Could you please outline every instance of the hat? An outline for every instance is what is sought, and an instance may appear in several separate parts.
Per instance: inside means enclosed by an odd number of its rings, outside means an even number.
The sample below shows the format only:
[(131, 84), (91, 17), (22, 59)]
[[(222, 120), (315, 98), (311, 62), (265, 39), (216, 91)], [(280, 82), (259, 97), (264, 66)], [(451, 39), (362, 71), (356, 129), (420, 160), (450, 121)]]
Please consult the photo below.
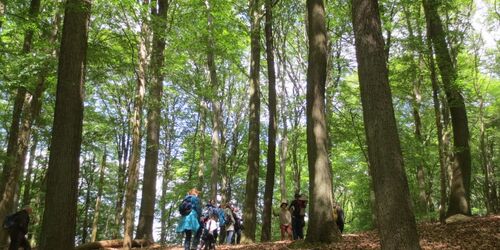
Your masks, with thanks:
[(201, 192), (195, 188), (191, 188), (193, 189), (190, 189), (188, 193), (191, 195), (195, 195), (193, 194), (197, 195)]

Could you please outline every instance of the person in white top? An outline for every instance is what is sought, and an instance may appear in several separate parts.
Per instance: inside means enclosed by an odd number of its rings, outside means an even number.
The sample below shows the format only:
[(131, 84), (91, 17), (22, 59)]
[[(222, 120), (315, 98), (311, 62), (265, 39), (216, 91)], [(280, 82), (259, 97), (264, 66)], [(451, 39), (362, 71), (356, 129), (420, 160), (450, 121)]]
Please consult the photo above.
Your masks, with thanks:
[(214, 234), (217, 230), (218, 228), (218, 224), (216, 215), (212, 214), (210, 214), (208, 219), (206, 220), (203, 232), (202, 239), (202, 240), (198, 246), (197, 250), (206, 249), (215, 250), (215, 239)]

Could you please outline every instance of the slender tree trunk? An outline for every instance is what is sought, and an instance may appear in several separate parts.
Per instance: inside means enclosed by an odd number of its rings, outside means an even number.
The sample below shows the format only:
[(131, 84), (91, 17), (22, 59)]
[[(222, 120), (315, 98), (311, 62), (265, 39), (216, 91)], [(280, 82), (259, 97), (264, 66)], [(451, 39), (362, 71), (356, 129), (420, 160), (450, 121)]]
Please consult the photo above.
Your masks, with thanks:
[(14, 105), (12, 115), (11, 125), (9, 130), (9, 134), (6, 155), (3, 168), (2, 176), (2, 180), (0, 184), (0, 196), (4, 194), (6, 186), (12, 171), (15, 165), (15, 158), (18, 146), (19, 130), (20, 121), (25, 98), (27, 92), (25, 88), (18, 88), (14, 101)]
[[(119, 163), (118, 174), (118, 182), (116, 196), (115, 210), (114, 221), (113, 234), (113, 238), (118, 238), (121, 226), (122, 226), (123, 214), (124, 191), (126, 183), (126, 176), (127, 168), (126, 163), (129, 155), (130, 143), (130, 137), (128, 134), (129, 128), (127, 131), (123, 131), (120, 137), (121, 138), (117, 144), (118, 146)], [(128, 125), (122, 127), (126, 128), (129, 127)], [(128, 113), (126, 117), (129, 117)]]
[(28, 166), (24, 182), (24, 187), (22, 201), (22, 205), (25, 206), (29, 205), (31, 201), (31, 187), (32, 181), (31, 176), (33, 172), (33, 167), (36, 155), (36, 151), (38, 144), (39, 137), (37, 133), (34, 133), (32, 137), (33, 137), (32, 144), (30, 150)]
[[(147, 37), (149, 33), (149, 28), (144, 18), (141, 25), (141, 31), (139, 45), (137, 77), (137, 82), (132, 124), (132, 147), (129, 162), (127, 183), (125, 193), (124, 221), (125, 225), (124, 234), (123, 248), (129, 250), (132, 246), (132, 241), (134, 225), (134, 217), (137, 194), (137, 186), (139, 171), (139, 162), (141, 153), (141, 124), (145, 91), (147, 80)], [(148, 0), (144, 0), (143, 4), (147, 6), (149, 1)]]
[(217, 187), (219, 176), (219, 162), (221, 145), (222, 125), (222, 114), (219, 90), (219, 86), (215, 61), (215, 40), (213, 32), (213, 21), (211, 1), (207, 0), (205, 2), (207, 14), (207, 27), (208, 31), (207, 48), (207, 66), (209, 70), (209, 77), (210, 81), (212, 105), (212, 123), (213, 127), (212, 132), (212, 152), (211, 165), (212, 169), (211, 173), (210, 190), (210, 199), (216, 200), (217, 196)]
[(255, 241), (257, 212), (256, 210), (258, 189), (260, 149), (260, 88), (259, 84), (260, 66), (260, 23), (261, 15), (260, 10), (261, 6), (259, 0), (249, 0), (250, 30), (251, 47), (250, 70), (250, 83), (249, 94), (250, 98), (249, 105), (249, 136), (248, 157), (247, 161), (248, 167), (246, 187), (246, 195), (244, 204), (243, 225), (245, 229), (242, 234), (242, 241), (247, 243)]
[[(200, 146), (199, 153), (200, 157), (198, 165), (198, 171), (197, 176), (198, 184), (197, 186), (198, 190), (203, 190), (204, 182), (204, 176), (206, 167), (205, 162), (205, 134), (206, 122), (207, 106), (205, 101), (201, 99), (200, 104), (200, 127), (198, 132), (200, 136), (199, 145)], [(192, 175), (191, 173), (190, 176)]]
[(309, 224), (307, 230), (306, 242), (314, 242), (330, 243), (340, 241), (341, 237), (333, 217), (333, 195), (332, 172), (329, 163), (327, 150), (328, 144), (328, 140), (325, 116), (325, 92), (327, 57), (327, 37), (325, 21), (325, 12), (323, 0), (307, 0), (307, 15), (308, 19), (307, 26), (309, 45), (308, 67), (307, 74), (307, 142), (308, 167), (310, 179), (309, 186), (310, 203), (309, 210)]
[(440, 167), (440, 196), (439, 215), (439, 219), (441, 223), (445, 223), (445, 212), (447, 196), (447, 180), (446, 175), (447, 168), (446, 163), (445, 148), (443, 130), (443, 125), (441, 121), (442, 116), (440, 110), (439, 91), (440, 91), (437, 77), (436, 73), (436, 69), (434, 61), (433, 54), (432, 44), (428, 36), (427, 41), (430, 72), (430, 76), (432, 85), (433, 93), (433, 104), (435, 115), (435, 122), (437, 130), (438, 148)]
[(403, 160), (392, 103), (392, 98), (388, 78), (388, 72), (385, 59), (384, 48), (378, 4), (378, 0), (352, 0), (352, 16), (355, 38), (356, 54), (358, 65), (358, 72), (364, 121), (370, 162), (370, 170), (373, 181), (377, 209), (379, 234), (381, 239), (381, 249), (420, 249), (414, 214), (412, 210), (407, 178), (404, 169)]
[(265, 0), (265, 28), (266, 48), (267, 64), (268, 76), (269, 114), (268, 139), (267, 158), (267, 165), (266, 180), (264, 196), (264, 203), (262, 227), (261, 242), (267, 242), (271, 240), (271, 223), (275, 177), (276, 165), (276, 142), (277, 120), (277, 105), (276, 82), (276, 78), (274, 58), (273, 24), (272, 10), (273, 0)]
[(283, 128), (281, 133), (281, 137), (279, 150), (280, 160), (280, 188), (281, 198), (283, 202), (287, 197), (286, 174), (287, 155), (288, 151), (288, 135), (287, 118), (285, 114), (286, 105), (285, 88), (285, 81), (284, 77), (281, 77), (282, 91), (280, 96), (281, 102), (281, 119), (283, 124)]
[(167, 223), (166, 223), (170, 213), (167, 209), (168, 202), (167, 193), (168, 182), (169, 182), (171, 177), (170, 173), (172, 158), (172, 149), (174, 145), (175, 129), (176, 124), (175, 117), (175, 107), (176, 103), (174, 99), (171, 104), (166, 106), (166, 115), (167, 119), (164, 124), (165, 136), (164, 144), (165, 146), (163, 170), (162, 183), (162, 191), (160, 203), (161, 216), (161, 220), (160, 239), (161, 244), (165, 243), (167, 239)]
[(93, 189), (94, 181), (94, 174), (93, 174), (95, 167), (96, 162), (95, 161), (95, 155), (93, 155), (93, 158), (89, 164), (90, 166), (90, 174), (84, 177), (86, 179), (87, 185), (86, 190), (85, 201), (83, 211), (84, 215), (81, 228), (82, 232), (81, 236), (83, 245), (86, 241), (87, 243), (88, 236), (89, 222), (90, 218), (89, 217), (89, 213), (91, 202), (91, 190)]
[(159, 141), (161, 114), (161, 110), (163, 87), (163, 75), (162, 70), (164, 58), (165, 42), (165, 35), (163, 29), (165, 28), (167, 20), (167, 13), (169, 5), (169, 0), (158, 0), (158, 9), (155, 7), (152, 8), (153, 26), (153, 46), (151, 62), (151, 72), (152, 77), (148, 103), (146, 147), (146, 153), (140, 214), (136, 237), (138, 239), (144, 239), (153, 242), (153, 231), (154, 211), (156, 196), (156, 189), (157, 169), (159, 149)]
[[(13, 198), (15, 194), (8, 194), (5, 198), (5, 193), (6, 189), (11, 189), (15, 191), (14, 187), (9, 187), (9, 185), (13, 185), (17, 186), (17, 181), (21, 172), (21, 170), (16, 168), (20, 165), (17, 163), (20, 144), (22, 142), (21, 137), (20, 129), (24, 122), (20, 122), (26, 100), (26, 99), (31, 100), (31, 96), (26, 98), (27, 90), (22, 86), (17, 89), (17, 94), (15, 99), (11, 126), (9, 132), (8, 147), (2, 175), (2, 179), (0, 185), (0, 195), (2, 195), (2, 201), (5, 205), (0, 204), (0, 206), (6, 206), (10, 208), (6, 210), (12, 210), (12, 204), (7, 204), (13, 202)], [(34, 29), (28, 29), (25, 34), (23, 44), (22, 53), (26, 54), (30, 52), (32, 48)], [(29, 21), (35, 25), (35, 19), (38, 15), (40, 11), (40, 0), (32, 0), (30, 4), (29, 15)], [(3, 208), (0, 208), (0, 218), (4, 218), (6, 214), (2, 212)], [(0, 241), (3, 242), (4, 238), (3, 233), (0, 231)], [(9, 213), (13, 211), (6, 211)]]
[(450, 194), (450, 199), (447, 214), (449, 216), (457, 214), (471, 215), (470, 198), (471, 160), (469, 142), (470, 138), (465, 103), (459, 88), (455, 83), (457, 75), (452, 59), (449, 52), (445, 37), (445, 32), (443, 29), (441, 21), (437, 11), (438, 3), (434, 0), (423, 0), (424, 9), (430, 36), (436, 53), (437, 61), (449, 107), (452, 121), (454, 149), (454, 157), (452, 177), (452, 184)]
[[(414, 131), (415, 138), (418, 144), (417, 151), (418, 149), (417, 178), (418, 189), (419, 191), (417, 209), (422, 213), (427, 214), (427, 200), (425, 180), (425, 170), (424, 172), (425, 162), (424, 160), (425, 154), (424, 152), (425, 148), (423, 144), (424, 140), (422, 134), (422, 125), (420, 113), (421, 101), (421, 95), (420, 90), (422, 81), (422, 77), (420, 69), (414, 57), (415, 55), (413, 47), (409, 47), (409, 52), (412, 56), (411, 64), (413, 69), (411, 77), (413, 78), (412, 106), (415, 130)], [(406, 6), (403, 6), (410, 39), (419, 43), (421, 42), (421, 37), (416, 37), (413, 30), (413, 26), (411, 22), (411, 17), (409, 11)]]
[(79, 162), (82, 136), (83, 106), (83, 91), (86, 56), (88, 27), (90, 16), (91, 0), (67, 0), (65, 8), (65, 13), (60, 50), (60, 57), (59, 61), (55, 111), (52, 134), (49, 164), (46, 177), (47, 189), (45, 200), (45, 207), (42, 224), (42, 230), (39, 249), (44, 250), (65, 250), (74, 248), (74, 244), (77, 212), (78, 179), (80, 166)]
[(104, 147), (104, 150), (99, 170), (99, 174), (98, 191), (96, 199), (95, 206), (94, 215), (92, 224), (91, 241), (91, 242), (95, 242), (97, 239), (98, 225), (100, 212), (101, 202), (103, 192), (104, 184), (104, 172), (106, 168), (106, 160), (107, 154), (106, 147)]

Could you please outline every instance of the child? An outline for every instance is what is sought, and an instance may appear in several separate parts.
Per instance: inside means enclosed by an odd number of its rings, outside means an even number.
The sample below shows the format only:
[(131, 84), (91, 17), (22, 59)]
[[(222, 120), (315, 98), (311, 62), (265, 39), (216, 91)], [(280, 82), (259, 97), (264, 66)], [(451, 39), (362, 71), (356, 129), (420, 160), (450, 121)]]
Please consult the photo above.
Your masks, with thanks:
[(212, 214), (210, 214), (208, 219), (206, 220), (204, 229), (203, 231), (202, 240), (197, 248), (198, 250), (205, 249), (215, 250), (215, 240), (214, 235), (216, 232), (218, 227), (217, 224), (217, 219), (216, 215)]

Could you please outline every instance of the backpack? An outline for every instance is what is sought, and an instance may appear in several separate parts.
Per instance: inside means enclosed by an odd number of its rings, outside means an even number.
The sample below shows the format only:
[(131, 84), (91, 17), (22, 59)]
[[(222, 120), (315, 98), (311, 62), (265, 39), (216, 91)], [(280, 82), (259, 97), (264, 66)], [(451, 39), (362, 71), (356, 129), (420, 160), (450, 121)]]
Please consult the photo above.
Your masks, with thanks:
[(15, 219), (15, 214), (10, 214), (12, 215), (7, 215), (4, 219), (3, 224), (3, 228), (5, 229), (9, 229), (15, 225), (16, 224)]
[(219, 208), (216, 208), (215, 211), (218, 215), (219, 221), (219, 225), (225, 225), (225, 217), (223, 209)]
[(185, 197), (179, 206), (179, 213), (183, 216), (185, 216), (189, 214), (193, 208), (192, 202), (191, 200), (191, 196), (186, 196), (188, 197)]

